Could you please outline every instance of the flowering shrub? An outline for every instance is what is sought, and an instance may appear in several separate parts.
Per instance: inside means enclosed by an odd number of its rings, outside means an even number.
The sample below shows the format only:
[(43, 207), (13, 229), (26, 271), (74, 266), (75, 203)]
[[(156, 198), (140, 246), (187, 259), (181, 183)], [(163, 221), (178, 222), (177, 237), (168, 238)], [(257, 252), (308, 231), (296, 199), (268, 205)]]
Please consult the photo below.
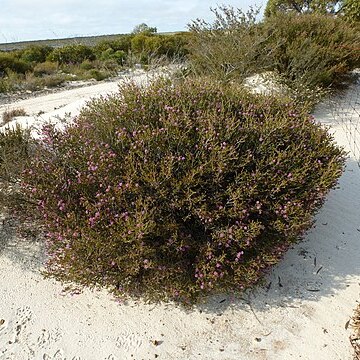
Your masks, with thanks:
[(144, 296), (151, 299), (177, 299), (181, 301), (193, 301), (210, 291), (241, 290), (257, 282), (269, 266), (277, 263), (288, 247), (297, 240), (312, 223), (312, 216), (342, 171), (344, 153), (334, 145), (329, 134), (310, 117), (292, 106), (274, 98), (258, 97), (244, 93), (233, 85), (225, 87), (213, 82), (189, 80), (175, 84), (161, 80), (145, 88), (130, 84), (124, 85), (119, 94), (92, 101), (71, 127), (61, 134), (50, 127), (45, 128), (43, 143), (37, 155), (24, 175), (24, 186), (31, 199), (36, 201), (47, 228), (48, 273), (59, 279), (87, 285), (109, 286), (117, 294)]

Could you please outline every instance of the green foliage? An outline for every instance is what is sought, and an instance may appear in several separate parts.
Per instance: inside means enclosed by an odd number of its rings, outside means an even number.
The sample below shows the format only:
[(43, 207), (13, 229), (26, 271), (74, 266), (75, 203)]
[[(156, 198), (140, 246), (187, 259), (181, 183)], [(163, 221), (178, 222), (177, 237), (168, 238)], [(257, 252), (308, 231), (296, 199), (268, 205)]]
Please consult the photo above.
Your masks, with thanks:
[(151, 35), (144, 33), (140, 33), (132, 37), (131, 42), (131, 52), (139, 57), (141, 63), (148, 64), (151, 58), (159, 58), (164, 57), (168, 59), (177, 59), (184, 60), (184, 59), (188, 52), (187, 49), (188, 38), (182, 34), (168, 35)]
[(328, 14), (342, 16), (348, 21), (353, 22), (360, 22), (360, 2), (357, 0), (268, 0), (264, 13), (267, 18), (278, 14), (293, 13), (303, 14), (305, 13)]
[(37, 45), (29, 47), (28, 48), (24, 50), (21, 56), (21, 59), (29, 63), (42, 63), (46, 61), (47, 56), (51, 53), (53, 49), (49, 46), (42, 46)]
[(10, 129), (0, 132), (0, 181), (14, 182), (18, 180), (24, 169), (28, 164), (30, 157), (30, 150), (32, 141), (30, 137), (29, 131), (23, 130), (19, 127), (14, 128), (16, 129)]
[(349, 72), (359, 65), (360, 31), (338, 18), (324, 15), (310, 14), (299, 15), (291, 14), (282, 14), (268, 19), (264, 25), (264, 33), (268, 40), (266, 46), (273, 49), (268, 57), (274, 67), (287, 81), (291, 87), (302, 86), (313, 90), (317, 87), (338, 86), (343, 82)]
[(256, 22), (257, 11), (251, 10), (246, 14), (231, 7), (222, 7), (214, 11), (216, 19), (212, 24), (199, 20), (189, 26), (192, 33), (192, 39), (189, 44), (191, 68), (196, 74), (201, 74), (225, 81), (241, 81), (250, 75), (262, 73), (266, 71), (274, 71), (282, 84), (285, 84), (295, 101), (312, 106), (323, 96), (328, 87), (342, 86), (350, 71), (359, 66), (360, 28), (345, 22), (344, 18), (318, 14), (301, 14), (285, 13), (270, 17), (260, 24)]
[(131, 50), (136, 53), (140, 53), (145, 52), (146, 48), (146, 42), (149, 37), (148, 36), (148, 35), (141, 33), (140, 33), (136, 35), (131, 39)]
[(88, 60), (84, 60), (80, 65), (80, 68), (83, 70), (90, 70), (95, 68), (95, 63), (92, 61)]
[(360, 2), (357, 0), (346, 0), (344, 3), (343, 12), (345, 19), (350, 22), (359, 24), (360, 22)]
[(38, 204), (48, 232), (48, 273), (62, 280), (73, 281), (86, 285), (101, 285), (109, 287), (118, 295), (142, 295), (151, 299), (175, 299), (186, 303), (212, 291), (241, 290), (257, 282), (269, 267), (279, 261), (284, 252), (312, 224), (312, 216), (341, 173), (344, 160), (342, 151), (335, 146), (329, 134), (309, 116), (292, 105), (270, 97), (251, 96), (233, 85), (224, 86), (203, 79), (196, 81), (188, 80), (174, 84), (163, 79), (143, 88), (125, 83), (117, 95), (94, 100), (65, 132), (59, 133), (51, 127), (45, 127), (43, 143), (25, 174), (24, 183), (28, 196)]
[(0, 52), (0, 73), (5, 73), (9, 70), (13, 71), (17, 73), (21, 73), (23, 74), (31, 69), (31, 65), (20, 59), (13, 53), (6, 53)]
[(97, 80), (98, 81), (104, 80), (105, 79), (109, 77), (111, 75), (107, 72), (96, 69), (91, 69), (88, 73), (88, 78)]
[(112, 49), (114, 52), (119, 51), (124, 51), (126, 54), (131, 48), (131, 41), (132, 35), (124, 35), (113, 41), (105, 40), (100, 42), (94, 46), (94, 51), (98, 58), (105, 50)]
[(187, 53), (186, 47), (187, 45), (187, 40), (186, 36), (179, 34), (173, 35), (161, 35), (146, 37), (144, 49), (149, 55), (157, 57), (165, 56), (171, 59), (176, 58), (183, 59)]
[(56, 73), (58, 70), (58, 64), (53, 62), (48, 61), (44, 61), (46, 62), (39, 63), (34, 66), (33, 70), (33, 74), (36, 76), (50, 75)]
[(0, 85), (0, 91), (6, 93), (6, 92), (15, 91), (20, 89), (20, 85), (25, 78), (25, 74), (20, 74), (11, 70), (7, 69), (5, 75), (1, 80)]
[(344, 0), (268, 0), (264, 13), (266, 17), (270, 17), (279, 13), (287, 13), (291, 12), (300, 14), (303, 13), (309, 13), (326, 14), (330, 13), (333, 14), (337, 13), (339, 9), (341, 9)]
[(138, 24), (140, 25), (135, 26), (132, 32), (134, 34), (144, 34), (149, 35), (157, 33), (157, 28), (155, 27), (151, 27), (144, 23)]
[(111, 48), (109, 48), (104, 51), (103, 51), (99, 57), (100, 60), (102, 61), (113, 60), (117, 62), (117, 63), (121, 65), (125, 62), (126, 58), (126, 54), (124, 51), (120, 50), (118, 50), (116, 51)]
[(203, 20), (196, 20), (189, 26), (192, 36), (188, 46), (189, 50), (192, 67), (195, 73), (209, 75), (217, 79), (226, 80), (235, 79), (240, 80), (250, 75), (266, 70), (269, 66), (268, 53), (273, 50), (267, 48), (266, 38), (260, 25), (256, 23), (257, 10), (251, 9), (246, 13), (232, 7), (223, 6), (218, 9), (212, 9), (215, 17), (214, 23), (209, 23)]
[(93, 50), (89, 47), (79, 44), (75, 44), (73, 45), (69, 45), (59, 48), (53, 50), (48, 57), (48, 60), (62, 64), (81, 64), (85, 60), (94, 60), (95, 56)]

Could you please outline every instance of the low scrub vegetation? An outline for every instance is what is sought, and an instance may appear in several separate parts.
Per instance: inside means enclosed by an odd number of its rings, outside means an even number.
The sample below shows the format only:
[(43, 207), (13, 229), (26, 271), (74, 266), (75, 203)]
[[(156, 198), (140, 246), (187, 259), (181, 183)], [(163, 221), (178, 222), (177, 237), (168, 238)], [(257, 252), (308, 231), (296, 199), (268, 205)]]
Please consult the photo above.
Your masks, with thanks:
[[(227, 6), (214, 10), (216, 19), (212, 24), (199, 20), (190, 25), (191, 34), (167, 36), (156, 34), (156, 29), (141, 25), (132, 34), (99, 43), (95, 46), (72, 45), (56, 49), (29, 49), (0, 55), (1, 89), (37, 88), (46, 84), (60, 83), (66, 79), (93, 78), (100, 80), (115, 73), (120, 67), (141, 63), (146, 65), (159, 58), (190, 58), (190, 75), (174, 81), (161, 79), (146, 87), (124, 84), (118, 94), (94, 100), (84, 109), (74, 123), (63, 131), (58, 131), (52, 126), (44, 126), (42, 139), (36, 143), (18, 129), (1, 134), (1, 166), (8, 179), (21, 179), (22, 194), (29, 204), (37, 204), (36, 216), (41, 218), (46, 229), (48, 259), (47, 274), (61, 280), (84, 285), (109, 287), (117, 296), (141, 296), (153, 300), (170, 300), (191, 303), (212, 292), (225, 291), (239, 292), (258, 282), (270, 266), (278, 262), (289, 247), (299, 240), (312, 223), (313, 216), (342, 172), (346, 154), (333, 143), (332, 137), (307, 112), (324, 88), (340, 86), (350, 71), (358, 65), (359, 31), (356, 25), (323, 14), (273, 15), (261, 22), (256, 21), (257, 11), (245, 13)], [(245, 77), (266, 72), (290, 90), (290, 94), (271, 96), (252, 95), (241, 86)], [(8, 167), (15, 155), (19, 159), (17, 168)]]
[(0, 93), (28, 90), (32, 91), (41, 89), (45, 87), (56, 87), (67, 81), (95, 79), (99, 81), (115, 75), (124, 67), (130, 67), (137, 63), (147, 66), (160, 59), (165, 63), (170, 61), (184, 59), (187, 52), (186, 47), (188, 34), (160, 35), (146, 31), (121, 36), (113, 40), (103, 40), (92, 46), (87, 46), (80, 44), (70, 44), (55, 48), (48, 46), (33, 45), (25, 49), (8, 52), (0, 52)]
[(215, 15), (215, 21), (211, 23), (201, 20), (194, 21), (189, 27), (192, 34), (192, 40), (189, 45), (192, 68), (195, 74), (205, 75), (224, 81), (236, 81), (241, 82), (247, 76), (273, 70), (279, 78), (292, 92), (291, 96), (301, 103), (307, 101), (313, 104), (320, 99), (319, 95), (327, 89), (342, 86), (344, 81), (348, 79), (350, 71), (360, 66), (360, 30), (356, 24), (347, 22), (344, 18), (332, 16), (328, 14), (312, 14), (280, 13), (267, 18), (261, 22), (257, 21), (258, 10), (251, 10), (245, 13), (238, 9), (224, 6), (212, 11)]
[(110, 288), (118, 295), (140, 295), (152, 299), (173, 299), (184, 302), (191, 302), (212, 291), (239, 291), (256, 283), (271, 265), (277, 263), (288, 247), (299, 239), (312, 223), (312, 216), (322, 203), (326, 194), (334, 185), (342, 170), (345, 154), (333, 144), (331, 136), (308, 115), (291, 104), (275, 98), (252, 96), (237, 87), (200, 79), (174, 83), (162, 79), (143, 89), (132, 84), (124, 85), (120, 94), (104, 99), (95, 100), (84, 109), (75, 124), (62, 133), (49, 126), (44, 129), (44, 139), (24, 176), (24, 185), (30, 201), (36, 202), (47, 229), (49, 261), (48, 274), (65, 281), (73, 281), (86, 285), (102, 285)]
[[(28, 130), (24, 130), (19, 127), (15, 127), (17, 128), (4, 130), (0, 134), (0, 210), (15, 212), (18, 214), (25, 214), (24, 211), (26, 206), (27, 200), (24, 196), (20, 184), (21, 177), (24, 170), (28, 165), (31, 157), (32, 157), (33, 141)], [(30, 210), (33, 211), (33, 205)]]
[(0, 182), (17, 182), (21, 176), (23, 170), (26, 166), (27, 162), (30, 158), (31, 139), (29, 131), (23, 130), (19, 127), (7, 130), (0, 132)]
[(274, 50), (269, 54), (273, 68), (284, 77), (289, 85), (298, 84), (312, 89), (319, 87), (325, 88), (330, 86), (339, 87), (351, 71), (360, 65), (360, 32), (353, 26), (347, 23), (342, 19), (327, 15), (307, 14), (300, 15), (292, 14), (273, 16), (264, 23), (264, 30), (267, 40), (267, 46)]
[(25, 116), (27, 115), (24, 109), (22, 108), (17, 108), (7, 111), (5, 111), (2, 116), (2, 120), (3, 124), (6, 124), (11, 121), (14, 117), (21, 116)]

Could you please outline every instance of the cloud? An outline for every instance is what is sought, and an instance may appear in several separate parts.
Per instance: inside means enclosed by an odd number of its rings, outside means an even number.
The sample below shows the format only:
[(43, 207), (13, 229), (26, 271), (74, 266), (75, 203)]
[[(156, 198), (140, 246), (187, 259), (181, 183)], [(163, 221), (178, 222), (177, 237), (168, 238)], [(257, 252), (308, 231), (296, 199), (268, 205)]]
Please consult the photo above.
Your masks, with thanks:
[[(130, 32), (137, 24), (145, 22), (152, 26), (157, 27), (159, 31), (173, 31), (186, 29), (186, 25), (194, 18), (211, 18), (210, 7), (216, 7), (217, 1), (191, 0), (161, 0), (153, 1), (139, 0), (135, 1), (113, 0), (60, 0), (53, 1), (49, 0), (1, 0), (0, 27), (0, 43), (4, 37), (10, 40), (6, 41), (40, 39), (54, 37), (66, 37), (78, 35), (92, 35)], [(227, 3), (234, 6), (247, 8), (262, 0), (253, 0), (233, 1), (228, 0)]]

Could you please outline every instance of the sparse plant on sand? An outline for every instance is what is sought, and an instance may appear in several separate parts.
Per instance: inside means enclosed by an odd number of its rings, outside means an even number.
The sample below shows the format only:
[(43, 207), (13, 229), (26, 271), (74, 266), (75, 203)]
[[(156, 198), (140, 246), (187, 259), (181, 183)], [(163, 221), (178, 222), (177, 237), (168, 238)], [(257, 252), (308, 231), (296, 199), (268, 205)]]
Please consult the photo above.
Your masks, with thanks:
[(2, 120), (3, 124), (6, 124), (10, 122), (14, 117), (21, 116), (25, 116), (27, 115), (24, 109), (22, 108), (16, 108), (11, 110), (5, 111), (4, 112), (2, 116)]

